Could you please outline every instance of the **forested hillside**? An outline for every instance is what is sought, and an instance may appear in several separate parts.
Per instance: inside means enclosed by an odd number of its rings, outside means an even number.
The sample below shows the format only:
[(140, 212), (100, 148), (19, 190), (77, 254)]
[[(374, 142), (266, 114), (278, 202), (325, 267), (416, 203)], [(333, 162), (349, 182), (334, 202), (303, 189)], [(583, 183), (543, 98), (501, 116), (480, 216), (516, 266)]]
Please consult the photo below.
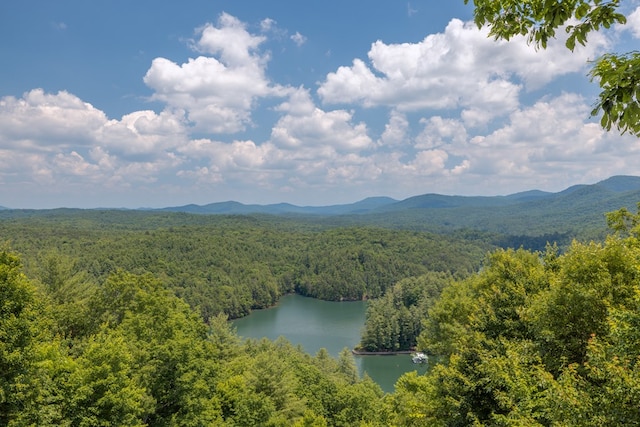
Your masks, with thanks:
[[(71, 265), (51, 257), (38, 278), (26, 273), (20, 256), (6, 247), (0, 254), (0, 424), (12, 426), (43, 425), (102, 426), (185, 426), (208, 425), (235, 426), (468, 426), (521, 425), (532, 426), (569, 425), (591, 426), (640, 424), (640, 366), (640, 215), (623, 210), (608, 215), (613, 233), (603, 243), (575, 241), (564, 254), (551, 245), (544, 253), (512, 249), (492, 251), (479, 272), (459, 279), (446, 272), (432, 272), (399, 280), (378, 302), (382, 317), (408, 311), (408, 319), (421, 319), (423, 328), (418, 339), (418, 348), (439, 356), (440, 363), (420, 377), (414, 372), (400, 378), (393, 393), (386, 396), (370, 378), (359, 378), (348, 348), (335, 361), (324, 350), (312, 356), (282, 340), (240, 342), (223, 314), (209, 318), (208, 324), (167, 286), (167, 276), (130, 272), (116, 266), (98, 284), (92, 274), (66, 270)], [(62, 245), (71, 243), (67, 234), (56, 239)], [(51, 229), (46, 241), (60, 232)], [(35, 262), (23, 254), (24, 264)]]
[[(338, 361), (322, 352), (313, 357), (283, 341), (251, 341), (240, 343), (223, 316), (212, 318), (209, 327), (180, 299), (165, 290), (162, 282), (150, 276), (116, 271), (98, 288), (87, 292), (82, 283), (66, 284), (64, 290), (50, 286), (38, 287), (22, 273), (19, 256), (2, 250), (0, 257), (0, 425), (19, 426), (39, 425), (102, 426), (196, 426), (207, 425), (250, 426), (328, 425), (354, 425), (360, 422), (384, 419), (381, 389), (369, 379), (359, 380), (351, 354), (346, 350)], [(84, 315), (75, 311), (85, 306)]]
[(552, 246), (543, 254), (519, 250), (499, 250), (490, 255), (481, 272), (444, 288), (440, 297), (429, 310), (418, 344), (419, 348), (445, 358), (426, 376), (406, 375), (398, 381), (393, 399), (400, 426), (516, 425), (537, 426), (561, 425), (572, 426), (630, 426), (640, 424), (640, 409), (637, 404), (640, 394), (640, 216), (630, 214), (626, 209), (608, 215), (608, 222), (615, 232), (602, 243), (573, 243), (565, 254), (559, 254)]
[(232, 318), (245, 316), (253, 309), (271, 306), (284, 294), (291, 292), (329, 300), (355, 300), (381, 297), (387, 289), (400, 279), (437, 271), (464, 276), (476, 270), (490, 245), (479, 242), (470, 242), (454, 237), (373, 227), (321, 227), (309, 223), (272, 217), (226, 216), (206, 216), (178, 213), (158, 213), (134, 211), (97, 211), (62, 210), (40, 212), (34, 211), (18, 212), (0, 221), (0, 237), (23, 256), (26, 272), (46, 284), (82, 281), (97, 286), (119, 269), (136, 274), (152, 273), (169, 289), (199, 311), (205, 320), (224, 312)]
[[(254, 426), (414, 426), (577, 425), (640, 425), (640, 216), (623, 209), (607, 215), (612, 232), (604, 242), (575, 242), (563, 253), (551, 244), (542, 253), (519, 249), (498, 249), (487, 254), (480, 270), (473, 274), (474, 262), (460, 255), (466, 250), (479, 251), (477, 247), (418, 233), (369, 228), (312, 228), (252, 217), (226, 217), (213, 222), (203, 217), (140, 214), (132, 220), (125, 212), (64, 213), (46, 217), (33, 216), (1, 221), (5, 246), (0, 252), (0, 425), (138, 426), (199, 425)], [(232, 300), (239, 294), (254, 302), (273, 286), (266, 301), (274, 301), (283, 290), (322, 289), (329, 293), (342, 289), (330, 286), (331, 280), (360, 280), (357, 297), (379, 295), (371, 304), (362, 338), (364, 348), (392, 350), (414, 345), (431, 355), (432, 368), (423, 375), (407, 373), (398, 380), (394, 393), (386, 395), (369, 377), (359, 378), (348, 348), (335, 360), (324, 351), (312, 356), (284, 341), (239, 341), (221, 310), (203, 318), (200, 304), (187, 305), (186, 290), (193, 282), (210, 292), (222, 283), (223, 272), (229, 281), (220, 286)], [(366, 258), (373, 257), (392, 272), (384, 276)], [(217, 273), (209, 283), (199, 269)], [(452, 266), (458, 261), (462, 267), (460, 275)]]
[(166, 208), (173, 211), (214, 214), (227, 213), (263, 213), (282, 216), (288, 215), (298, 220), (335, 226), (359, 226), (366, 225), (386, 228), (443, 233), (447, 234), (469, 232), (482, 233), (482, 239), (500, 247), (521, 247), (543, 251), (547, 241), (556, 242), (562, 247), (568, 246), (575, 237), (585, 240), (602, 240), (607, 232), (603, 213), (621, 208), (633, 209), (640, 196), (640, 176), (614, 176), (597, 183), (588, 185), (576, 185), (555, 193), (534, 190), (503, 196), (456, 196), (437, 194), (418, 195), (399, 201), (386, 198), (372, 198), (348, 205), (317, 207), (299, 207), (285, 204), (271, 205), (245, 205), (235, 202), (216, 203), (204, 206), (190, 206)]

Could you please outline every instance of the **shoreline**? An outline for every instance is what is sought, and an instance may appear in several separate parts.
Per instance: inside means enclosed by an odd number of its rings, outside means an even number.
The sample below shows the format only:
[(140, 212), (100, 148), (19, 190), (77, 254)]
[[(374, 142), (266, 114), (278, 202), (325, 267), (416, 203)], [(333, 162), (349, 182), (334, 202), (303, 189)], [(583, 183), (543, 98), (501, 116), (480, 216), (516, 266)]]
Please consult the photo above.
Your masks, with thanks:
[(353, 349), (352, 350), (352, 354), (357, 355), (365, 356), (370, 355), (382, 355), (380, 356), (390, 355), (411, 354), (415, 352), (415, 350), (411, 350), (389, 351), (374, 351), (372, 352), (368, 351), (364, 351)]

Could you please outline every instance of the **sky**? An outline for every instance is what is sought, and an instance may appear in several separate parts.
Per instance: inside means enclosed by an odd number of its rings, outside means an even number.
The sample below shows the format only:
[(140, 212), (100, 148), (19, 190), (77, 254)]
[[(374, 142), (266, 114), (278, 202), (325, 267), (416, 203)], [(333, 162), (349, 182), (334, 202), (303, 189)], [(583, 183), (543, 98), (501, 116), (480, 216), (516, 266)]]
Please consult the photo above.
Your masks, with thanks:
[(160, 0), (2, 0), (0, 12), (0, 206), (12, 208), (149, 208), (228, 201), (262, 204), (286, 202), (302, 206), (319, 206), (357, 202), (367, 197), (386, 196), (398, 199), (429, 193), (456, 195), (505, 195), (527, 190), (560, 191), (574, 184), (591, 184), (614, 175), (640, 175), (640, 139), (603, 130), (590, 114), (599, 89), (588, 77), (589, 62), (608, 51), (624, 52), (636, 49), (640, 38), (640, 0), (623, 1), (628, 23), (590, 36), (588, 44), (572, 53), (564, 47), (564, 31), (544, 50), (536, 49), (521, 38), (497, 42), (472, 23), (473, 9), (461, 0), (366, 1)]

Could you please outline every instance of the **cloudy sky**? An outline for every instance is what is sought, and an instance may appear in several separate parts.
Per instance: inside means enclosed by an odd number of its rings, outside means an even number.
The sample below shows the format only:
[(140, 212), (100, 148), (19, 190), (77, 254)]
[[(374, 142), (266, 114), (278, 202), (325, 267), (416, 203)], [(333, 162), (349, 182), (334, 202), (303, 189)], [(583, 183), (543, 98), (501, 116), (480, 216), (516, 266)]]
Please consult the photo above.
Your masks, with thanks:
[(290, 202), (299, 205), (324, 205), (354, 202), (370, 196), (388, 196), (400, 199), (420, 194), (498, 195), (533, 189), (558, 191), (576, 183), (590, 184), (617, 174), (640, 175), (640, 139), (603, 130), (589, 114), (599, 88), (587, 78), (588, 62), (605, 52), (635, 50), (640, 38), (640, 1), (624, 1), (629, 24), (591, 37), (588, 46), (570, 54), (561, 39), (539, 52), (520, 39), (498, 43), (470, 22), (473, 10), (461, 0), (363, 1), (334, 1), (192, 0), (184, 2), (151, 0), (5, 0), (0, 5), (0, 205), (15, 208), (92, 207), (157, 207), (234, 200), (246, 203)]

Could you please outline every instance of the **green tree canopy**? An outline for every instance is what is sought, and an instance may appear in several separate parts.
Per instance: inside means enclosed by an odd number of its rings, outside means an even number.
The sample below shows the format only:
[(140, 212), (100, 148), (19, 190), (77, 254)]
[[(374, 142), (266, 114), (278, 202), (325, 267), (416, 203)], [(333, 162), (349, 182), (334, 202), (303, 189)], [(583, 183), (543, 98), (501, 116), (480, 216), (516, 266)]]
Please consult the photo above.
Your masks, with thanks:
[(436, 365), (424, 376), (406, 375), (396, 383), (396, 392), (389, 400), (397, 425), (488, 426), (561, 426), (640, 425), (640, 410), (636, 402), (640, 394), (640, 332), (640, 244), (638, 239), (640, 215), (621, 210), (607, 215), (615, 232), (602, 243), (573, 243), (563, 254), (551, 245), (544, 254), (521, 250), (500, 250), (490, 254), (480, 272), (461, 281), (454, 282), (443, 290), (440, 297), (430, 309), (417, 347), (442, 355), (443, 363)]
[[(589, 33), (618, 24), (626, 24), (626, 16), (620, 12), (621, 0), (604, 1), (600, 0), (531, 0), (527, 1), (509, 0), (473, 0), (475, 23), (480, 27), (486, 25), (490, 27), (490, 35), (498, 39), (508, 40), (517, 35), (525, 36), (537, 47), (546, 48), (548, 40), (554, 38), (558, 29), (564, 28), (568, 35), (566, 47), (573, 51), (577, 44), (586, 45)], [(608, 131), (613, 125), (622, 133), (628, 132), (640, 137), (640, 52), (634, 51), (620, 54), (608, 53), (596, 60), (589, 76), (600, 84), (601, 92), (592, 112), (594, 116), (602, 112), (601, 125)], [(470, 0), (464, 0), (466, 5)]]

